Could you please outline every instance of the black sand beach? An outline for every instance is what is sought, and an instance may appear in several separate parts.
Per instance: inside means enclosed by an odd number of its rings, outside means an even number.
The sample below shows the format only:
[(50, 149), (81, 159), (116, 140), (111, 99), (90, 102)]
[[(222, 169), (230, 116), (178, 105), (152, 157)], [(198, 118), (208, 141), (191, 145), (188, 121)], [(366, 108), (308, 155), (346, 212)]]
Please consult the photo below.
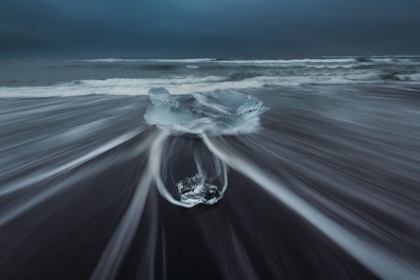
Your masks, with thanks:
[[(270, 108), (242, 132), (223, 135), (196, 135), (170, 131), (146, 123), (143, 117), (150, 102), (148, 96), (104, 95), (13, 97), (0, 97), (0, 279), (321, 279), (415, 279), (419, 275), (420, 225), (419, 214), (420, 152), (419, 131), (420, 88), (414, 84), (392, 81), (379, 83), (330, 85), (311, 84), (230, 90), (180, 95), (176, 99), (183, 105), (207, 110), (212, 114), (231, 111), (246, 100), (248, 94), (255, 96)], [(197, 162), (216, 173), (215, 185), (223, 184), (223, 169), (227, 172), (227, 187), (221, 200), (212, 205), (198, 205), (190, 209), (173, 203), (180, 200), (174, 183), (197, 173)], [(156, 176), (162, 179), (164, 189), (158, 188)]]

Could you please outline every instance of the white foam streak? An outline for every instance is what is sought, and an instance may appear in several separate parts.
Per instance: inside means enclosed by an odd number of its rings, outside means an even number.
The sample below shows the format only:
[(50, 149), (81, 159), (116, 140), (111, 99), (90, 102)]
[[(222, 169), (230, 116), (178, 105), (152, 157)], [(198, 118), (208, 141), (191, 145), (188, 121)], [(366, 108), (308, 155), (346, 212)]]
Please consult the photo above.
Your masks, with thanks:
[(160, 173), (161, 162), (163, 145), (168, 136), (170, 135), (168, 131), (162, 131), (150, 149), (148, 167), (153, 177), (159, 192), (161, 195), (163, 197), (172, 204), (184, 207), (189, 208), (193, 207), (194, 205), (181, 202), (175, 199), (166, 188), (166, 187), (162, 180)]
[[(167, 188), (161, 177), (162, 155), (163, 147), (166, 141), (171, 134), (169, 130), (162, 130), (156, 140), (153, 144), (150, 149), (149, 156), (148, 169), (153, 175), (154, 181), (161, 196), (171, 203), (175, 205), (187, 208), (191, 208), (196, 205), (182, 202), (174, 198)], [(227, 188), (227, 169), (226, 165), (222, 162), (221, 171), (223, 186), (221, 186), (221, 190), (222, 194), (219, 199), (223, 198), (223, 195)], [(199, 160), (195, 159), (197, 164), (199, 164)], [(200, 168), (197, 169), (200, 170)]]
[[(233, 127), (231, 126), (222, 127), (218, 126), (217, 122), (208, 118), (202, 118), (190, 122), (186, 124), (174, 124), (169, 127), (158, 125), (161, 130), (164, 130), (173, 135), (193, 134), (196, 135), (203, 135), (203, 134), (212, 136), (225, 135), (237, 135), (253, 133), (257, 132), (260, 128), (259, 118), (254, 118), (241, 125)], [(150, 125), (154, 125), (154, 123), (149, 123)]]
[(57, 97), (65, 97), (95, 95), (115, 95), (130, 96), (147, 95), (151, 87), (164, 87), (174, 95), (178, 95), (209, 92), (220, 90), (236, 90), (250, 88), (260, 88), (266, 86), (293, 86), (305, 84), (348, 84), (361, 82), (365, 83), (370, 81), (366, 80), (360, 81), (340, 76), (263, 76), (245, 79), (238, 81), (226, 81), (225, 77), (217, 76), (209, 76), (201, 78), (184, 77), (161, 79), (118, 79), (96, 80), (85, 80), (68, 83), (59, 84), (52, 86), (24, 87), (0, 87), (0, 96), (3, 98), (34, 98)]
[[(251, 65), (260, 64), (291, 64), (314, 63), (352, 63), (358, 61), (353, 57), (345, 57), (341, 58), (318, 58), (296, 59), (263, 59), (245, 60), (247, 59), (239, 60), (219, 60), (212, 58), (183, 59), (130, 59), (110, 58), (90, 59), (81, 61), (93, 63), (107, 63), (130, 62), (144, 62), (167, 63), (178, 63), (182, 64), (195, 63), (210, 63), (233, 64), (240, 64), (244, 65), (247, 64)], [(378, 61), (382, 61), (385, 59), (378, 59)]]
[(147, 62), (166, 63), (200, 63), (213, 61), (215, 59), (209, 58), (185, 59), (130, 59), (110, 58), (102, 58), (98, 59), (94, 59), (82, 60), (86, 62), (97, 63), (106, 63), (127, 62)]
[(219, 61), (219, 63), (232, 64), (250, 65), (267, 64), (311, 64), (320, 63), (327, 64), (332, 63), (330, 64), (345, 63), (354, 63), (358, 61), (354, 58), (321, 58), (319, 59), (287, 59), (289, 60), (283, 59), (278, 59), (256, 60), (233, 60)]
[(395, 76), (399, 79), (405, 81), (420, 81), (420, 73), (415, 73), (417, 74), (410, 74), (402, 75), (404, 74), (397, 75)]
[(3, 98), (27, 98), (64, 97), (94, 95), (117, 95), (128, 96), (147, 95), (151, 87), (165, 87), (174, 94), (187, 94), (197, 92), (197, 89), (202, 89), (205, 91), (217, 89), (217, 83), (223, 81), (225, 77), (217, 76), (207, 76), (205, 77), (180, 77), (166, 78), (144, 79), (128, 79), (118, 78), (102, 80), (84, 80), (58, 84), (51, 86), (43, 86), (31, 87), (27, 86), (21, 87), (0, 87), (0, 96)]
[(17, 181), (4, 185), (0, 189), (0, 197), (25, 188), (52, 177), (75, 168), (87, 162), (133, 138), (143, 130), (137, 130), (122, 135), (113, 140), (78, 158), (72, 161), (48, 171), (43, 171), (23, 178)]
[[(156, 136), (150, 149), (149, 162), (137, 187), (132, 200), (126, 212), (102, 256), (90, 280), (109, 280), (114, 279), (118, 269), (131, 244), (141, 219), (146, 202), (155, 174), (154, 170), (156, 159), (160, 157), (163, 142), (168, 137), (164, 132)], [(149, 271), (151, 279), (153, 279), (153, 267), (152, 262), (155, 251), (153, 246), (148, 246), (146, 251), (147, 259), (146, 263), (150, 262), (150, 267), (144, 268)], [(149, 236), (149, 245), (156, 243), (157, 227), (156, 221), (152, 221), (152, 225)]]
[(126, 212), (100, 260), (91, 278), (93, 280), (109, 280), (114, 279), (121, 262), (131, 244), (137, 228), (140, 222), (153, 177), (150, 171), (147, 169), (138, 185), (135, 193), (127, 211)]

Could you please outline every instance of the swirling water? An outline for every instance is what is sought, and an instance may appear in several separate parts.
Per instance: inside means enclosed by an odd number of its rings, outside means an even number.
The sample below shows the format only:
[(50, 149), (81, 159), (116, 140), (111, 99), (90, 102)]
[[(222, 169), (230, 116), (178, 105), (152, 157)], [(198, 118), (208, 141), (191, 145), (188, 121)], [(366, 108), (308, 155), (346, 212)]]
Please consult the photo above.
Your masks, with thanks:
[[(108, 59), (83, 61), (7, 61), (1, 64), (0, 113), (0, 279), (420, 279), (420, 221), (420, 132), (419, 127), (420, 87), (415, 79), (419, 65), (417, 58), (399, 57), (295, 60), (218, 61), (214, 60), (150, 61)], [(167, 86), (181, 105), (204, 111), (213, 118), (232, 114), (251, 94), (272, 108), (238, 129), (218, 129), (209, 122), (197, 122), (190, 126), (176, 126), (169, 129), (148, 123), (144, 118), (150, 100), (146, 94), (151, 86)], [(176, 183), (200, 173), (223, 192), (223, 198), (213, 205), (194, 205), (181, 202)], [(380, 78), (359, 78), (367, 73), (394, 73)], [(270, 76), (255, 76), (255, 71), (274, 74)], [(348, 75), (360, 75), (355, 83)], [(276, 84), (265, 84), (270, 80), (276, 80)]]

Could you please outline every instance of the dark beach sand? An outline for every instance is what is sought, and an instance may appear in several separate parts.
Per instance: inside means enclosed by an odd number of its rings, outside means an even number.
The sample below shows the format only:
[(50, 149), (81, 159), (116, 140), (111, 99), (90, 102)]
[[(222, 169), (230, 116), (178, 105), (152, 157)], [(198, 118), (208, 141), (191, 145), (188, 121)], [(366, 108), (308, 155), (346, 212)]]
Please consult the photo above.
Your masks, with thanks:
[[(143, 116), (149, 101), (146, 96), (131, 97), (91, 96), (69, 98), (5, 99), (0, 101), (1, 122), (0, 141), (2, 163), (0, 183), (0, 280), (35, 279), (87, 279), (104, 267), (98, 266), (119, 226), (125, 218), (134, 235), (118, 235), (127, 246), (108, 265), (118, 279), (383, 279), (371, 262), (336, 240), (344, 240), (363, 251), (359, 244), (367, 244), (379, 252), (385, 252), (395, 264), (400, 262), (406, 265), (389, 265), (387, 257), (377, 256), (378, 266), (411, 279), (407, 267), (419, 265), (420, 207), (420, 132), (418, 124), (420, 113), (420, 89), (413, 86), (397, 87), (391, 83), (382, 85), (311, 86), (241, 91), (246, 94), (254, 94), (271, 109), (261, 116), (259, 132), (244, 135), (211, 137), (210, 141), (227, 157), (256, 167), (251, 173), (228, 162), (228, 187), (222, 200), (214, 205), (200, 205), (189, 209), (174, 205), (160, 195), (154, 183), (149, 184), (144, 206), (138, 205), (138, 215), (127, 217), (127, 211), (133, 206), (136, 190), (144, 186), (139, 183), (147, 171), (149, 149), (161, 131), (144, 123)], [(168, 137), (166, 144), (175, 141), (178, 145), (176, 151), (162, 154), (162, 159), (169, 167), (160, 171), (169, 192), (176, 193), (172, 182), (195, 174), (195, 164), (189, 150), (202, 150), (204, 154), (212, 154), (202, 139), (183, 135)], [(266, 177), (291, 193), (280, 198), (255, 181)], [(308, 214), (301, 204), (292, 202), (295, 195), (329, 222), (325, 223)], [(218, 97), (220, 102), (233, 106), (242, 102)], [(337, 225), (346, 235), (337, 236), (331, 224)], [(194, 102), (193, 98), (186, 96), (179, 98), (185, 102)], [(69, 162), (74, 164), (62, 169), (56, 169)]]

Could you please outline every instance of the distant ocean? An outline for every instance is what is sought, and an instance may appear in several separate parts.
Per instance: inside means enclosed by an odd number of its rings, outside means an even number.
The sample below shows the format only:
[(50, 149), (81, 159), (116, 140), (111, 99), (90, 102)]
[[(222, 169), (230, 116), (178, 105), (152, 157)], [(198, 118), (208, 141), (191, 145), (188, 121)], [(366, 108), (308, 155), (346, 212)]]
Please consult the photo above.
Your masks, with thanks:
[(394, 279), (420, 280), (420, 56), (325, 57), (302, 59), (120, 59), (114, 58), (83, 60), (34, 59), (30, 60), (0, 59), (0, 280), (37, 279), (166, 279), (200, 280), (231, 279), (249, 280), (264, 279)]
[(150, 87), (161, 86), (166, 88), (174, 94), (188, 94), (221, 90), (303, 85), (308, 84), (341, 84), (384, 83), (389, 82), (412, 83), (420, 82), (420, 56), (390, 56), (388, 57), (324, 57), (309, 59), (274, 59), (248, 60), (206, 59), (118, 59), (114, 58), (83, 60), (0, 60), (0, 97), (37, 97), (60, 96), (78, 96), (94, 94), (115, 95), (146, 95)]

